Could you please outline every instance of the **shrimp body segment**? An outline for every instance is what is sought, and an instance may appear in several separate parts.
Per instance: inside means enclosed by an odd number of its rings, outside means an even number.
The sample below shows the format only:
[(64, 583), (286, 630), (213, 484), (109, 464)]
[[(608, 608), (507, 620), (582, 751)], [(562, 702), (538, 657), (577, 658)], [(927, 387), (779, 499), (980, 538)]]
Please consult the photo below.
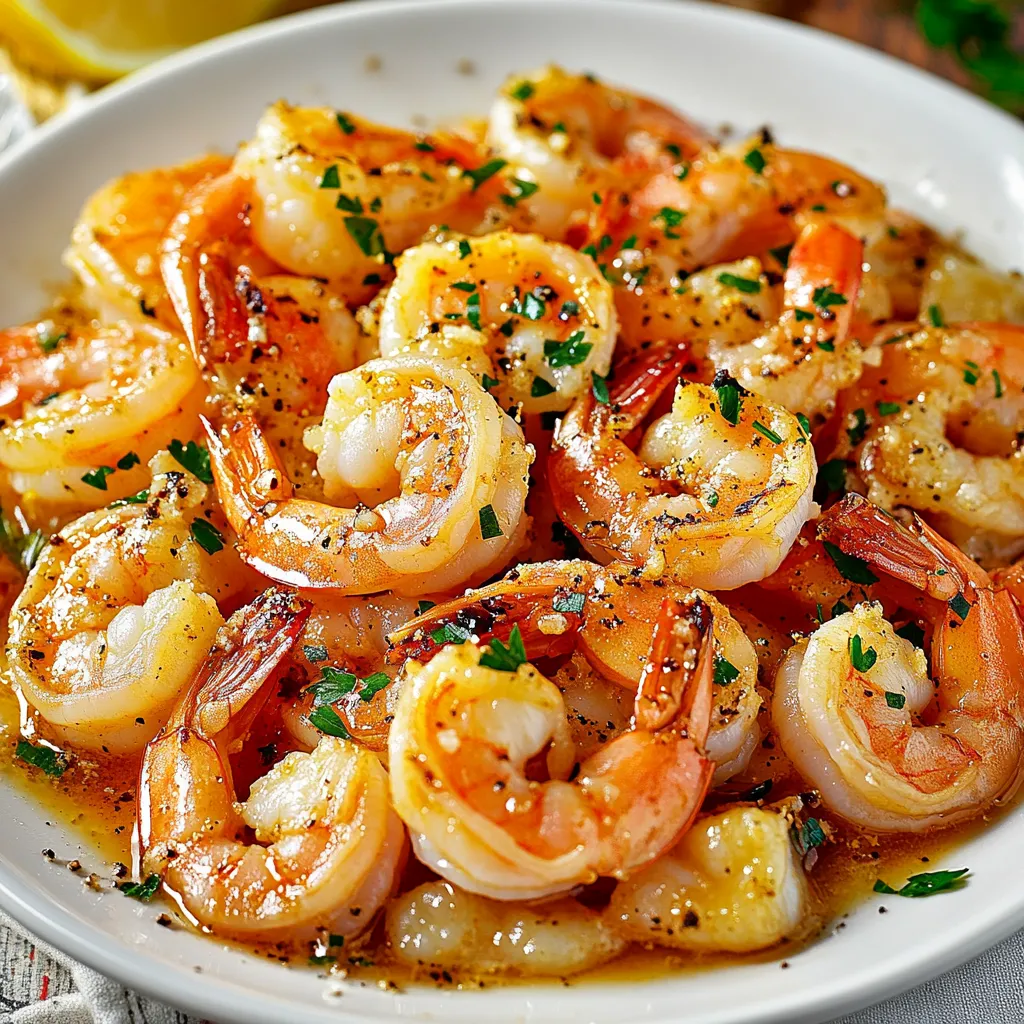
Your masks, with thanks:
[(617, 323), (611, 288), (590, 257), (536, 235), (499, 232), (475, 238), (426, 243), (405, 252), (396, 262), (396, 279), (386, 294), (381, 312), (379, 341), (382, 355), (408, 350), (455, 358), (496, 380), (488, 385), (502, 404), (521, 403), (525, 411), (562, 410), (591, 386), (592, 374), (607, 375), (617, 335)]
[[(291, 752), (252, 785), (247, 801), (237, 803), (229, 756), (266, 700), (273, 673), (294, 642), (309, 608), (296, 598), (271, 590), (231, 619), (166, 729), (148, 745), (141, 772), (139, 810), (143, 872), (156, 873), (194, 921), (218, 934), (272, 940), (312, 940), (330, 933), (351, 936), (371, 924), (376, 910), (390, 894), (405, 849), (402, 825), (388, 805), (387, 775), (375, 756), (348, 741), (325, 736), (312, 753)], [(257, 842), (245, 841), (246, 829), (251, 829)]]
[(88, 749), (125, 753), (140, 750), (161, 727), (203, 660), (223, 619), (217, 607), (247, 581), (245, 571), (228, 547), (212, 555), (196, 541), (195, 522), (209, 522), (206, 486), (177, 470), (164, 454), (154, 461), (156, 472), (146, 502), (92, 512), (71, 523), (44, 548), (11, 612), (7, 656), (12, 681), (60, 739)]
[(308, 431), (306, 444), (319, 455), (317, 463), (328, 503), (297, 498), (267, 438), (251, 417), (241, 417), (218, 434), (209, 427), (211, 462), (225, 512), (239, 536), (240, 553), (247, 562), (269, 578), (300, 587), (331, 588), (350, 595), (391, 589), (406, 596), (446, 589), (501, 568), (522, 540), (528, 467), (533, 455), (519, 428), (464, 369), (433, 358), (409, 355), (373, 361), (332, 379), (323, 424)]
[[(708, 612), (697, 600), (685, 606), (669, 601), (658, 622), (647, 672), (638, 690), (633, 726), (586, 758), (573, 782), (567, 780), (576, 758), (559, 689), (527, 663), (512, 672), (480, 665), (481, 652), (475, 645), (448, 646), (426, 666), (410, 662), (389, 738), (394, 806), (409, 828), (417, 856), (443, 877), (463, 889), (503, 901), (553, 896), (603, 875), (623, 877), (659, 855), (689, 826), (710, 784), (713, 766), (703, 751), (710, 716), (712, 667), (706, 640)], [(526, 772), (526, 763), (541, 754), (549, 781), (531, 781)]]
[(617, 887), (605, 915), (606, 923), (625, 938), (693, 952), (722, 952), (745, 953), (768, 948), (785, 939), (801, 936), (809, 927), (810, 896), (804, 872), (790, 835), (792, 818), (780, 809), (739, 806), (699, 819), (673, 850)]
[(787, 410), (745, 393), (730, 377), (716, 378), (717, 388), (682, 380), (677, 386), (672, 411), (650, 425), (637, 452), (628, 447), (623, 437), (638, 428), (662, 391), (673, 382), (685, 358), (685, 350), (673, 357), (639, 360), (623, 377), (608, 405), (587, 394), (571, 408), (556, 435), (547, 470), (558, 513), (592, 555), (605, 562), (617, 558), (643, 567), (651, 575), (671, 574), (694, 586), (712, 590), (732, 589), (768, 576), (778, 567), (805, 521), (814, 514), (813, 490), (816, 468), (814, 452), (799, 420)]
[(851, 555), (866, 560), (871, 569), (922, 592), (933, 624), (930, 678), (924, 653), (892, 630), (877, 604), (865, 603), (827, 622), (786, 656), (776, 677), (773, 719), (786, 753), (834, 811), (855, 822), (880, 831), (922, 831), (971, 817), (1012, 793), (1018, 784), (1024, 743), (1024, 709), (1019, 668), (1024, 658), (1024, 629), (1009, 591), (997, 591), (985, 572), (918, 519), (913, 535), (858, 496), (849, 496), (826, 515), (822, 535)]

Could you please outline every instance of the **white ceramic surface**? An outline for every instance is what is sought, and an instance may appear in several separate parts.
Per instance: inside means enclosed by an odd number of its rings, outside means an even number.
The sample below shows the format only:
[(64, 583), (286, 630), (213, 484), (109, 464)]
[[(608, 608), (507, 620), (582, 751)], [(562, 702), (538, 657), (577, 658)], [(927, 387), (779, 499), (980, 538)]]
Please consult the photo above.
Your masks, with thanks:
[[(1024, 263), (1024, 132), (1016, 122), (950, 86), (882, 56), (802, 27), (719, 7), (621, 0), (459, 0), (416, 3), (379, 0), (312, 12), (219, 40), (180, 55), (103, 93), (52, 122), (0, 160), (0, 323), (33, 315), (45, 299), (45, 284), (62, 276), (58, 258), (80, 203), (101, 182), (128, 169), (169, 163), (212, 148), (229, 149), (250, 132), (263, 106), (276, 98), (348, 109), (380, 120), (404, 123), (481, 111), (506, 73), (554, 60), (668, 99), (713, 127), (725, 122), (746, 130), (768, 122), (786, 145), (809, 146), (846, 160), (889, 185), (894, 197), (945, 230), (965, 228), (968, 243), (985, 257), (1007, 267)], [(286, 969), (154, 922), (159, 910), (116, 895), (93, 894), (74, 875), (41, 859), (43, 846), (93, 866), (97, 858), (19, 794), (0, 788), (0, 904), (31, 930), (81, 960), (143, 992), (225, 1024), (312, 1021), (670, 1022), (694, 1024), (819, 1020), (865, 1005), (963, 962), (1024, 924), (1024, 890), (1017, 852), (1024, 847), (1024, 808), (956, 852), (948, 866), (970, 865), (971, 883), (960, 892), (927, 900), (887, 899), (885, 916), (870, 896), (837, 932), (789, 959), (789, 968), (765, 962), (635, 984), (513, 987), (474, 992), (407, 991), (395, 994), (355, 985), (331, 990), (311, 971)]]

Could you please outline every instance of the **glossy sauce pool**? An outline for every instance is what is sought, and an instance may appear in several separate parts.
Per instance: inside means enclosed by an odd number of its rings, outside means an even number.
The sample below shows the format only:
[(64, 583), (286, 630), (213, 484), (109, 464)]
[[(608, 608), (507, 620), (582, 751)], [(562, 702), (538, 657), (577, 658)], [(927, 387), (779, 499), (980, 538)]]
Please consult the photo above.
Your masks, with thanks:
[[(616, 960), (595, 969), (551, 982), (559, 985), (636, 980), (664, 974), (709, 969), (741, 961), (778, 961), (781, 967), (800, 947), (844, 926), (843, 919), (852, 907), (866, 899), (877, 901), (880, 914), (895, 897), (873, 894), (874, 881), (881, 877), (898, 889), (908, 875), (932, 870), (932, 864), (1004, 812), (999, 810), (966, 825), (928, 836), (878, 836), (847, 826), (835, 826), (825, 810), (811, 811), (834, 827), (834, 842), (822, 847), (808, 876), (821, 923), (802, 943), (788, 942), (756, 955), (700, 955), (634, 945)], [(61, 778), (51, 778), (14, 757), (19, 734), (19, 705), (8, 686), (0, 687), (0, 771), (6, 784), (18, 787), (81, 837), (81, 850), (40, 851), (40, 856), (53, 855), (53, 870), (78, 869), (84, 883), (108, 889), (110, 899), (126, 898), (112, 888), (117, 881), (130, 876), (138, 769), (137, 758), (93, 758), (77, 755)], [(245, 947), (257, 955), (365, 983), (386, 987), (416, 982), (455, 988), (517, 983), (512, 978), (411, 967), (394, 960), (376, 928), (354, 953), (341, 956), (333, 967), (306, 967), (306, 954), (292, 955), (279, 948)], [(189, 927), (170, 900), (158, 896), (150, 905), (154, 916), (170, 927)], [(407, 889), (433, 877), (414, 861), (408, 870)]]

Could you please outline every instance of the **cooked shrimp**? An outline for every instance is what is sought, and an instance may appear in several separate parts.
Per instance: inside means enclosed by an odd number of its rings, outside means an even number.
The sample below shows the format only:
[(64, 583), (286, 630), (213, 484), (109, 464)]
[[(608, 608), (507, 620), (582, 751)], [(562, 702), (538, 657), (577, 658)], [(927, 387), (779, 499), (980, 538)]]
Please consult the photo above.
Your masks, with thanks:
[(932, 627), (931, 681), (924, 652), (896, 634), (876, 604), (865, 603), (830, 620), (789, 652), (776, 677), (773, 719), (786, 753), (836, 813), (876, 831), (924, 831), (977, 815), (1016, 790), (1024, 744), (1020, 666), (1024, 661), (1024, 630), (1010, 593), (996, 590), (986, 572), (916, 517), (913, 534), (859, 496), (850, 495), (826, 514), (821, 527), (824, 537), (884, 576), (914, 589), (926, 597)]
[(867, 370), (860, 383), (844, 394), (840, 410), (845, 428), (836, 455), (852, 461), (846, 486), (863, 491), (873, 503), (887, 509), (906, 507), (919, 512), (967, 552), (990, 564), (1010, 561), (1024, 549), (1024, 458), (1019, 437), (1024, 425), (1024, 327), (999, 324), (967, 323), (903, 334), (896, 329), (888, 330), (879, 348), (880, 366)]
[(444, 224), (456, 229), (471, 230), (482, 220), (483, 208), (470, 172), (484, 161), (469, 142), (454, 137), (435, 135), (426, 136), (377, 125), (357, 117), (322, 108), (299, 108), (280, 102), (267, 109), (259, 123), (255, 137), (241, 148), (234, 163), (234, 172), (252, 180), (251, 228), (260, 247), (284, 268), (300, 275), (326, 277), (352, 300), (372, 294), (392, 255), (420, 241), (427, 229)]
[(670, 412), (650, 426), (637, 453), (628, 447), (623, 437), (639, 428), (662, 392), (674, 382), (687, 353), (681, 349), (672, 356), (638, 359), (616, 382), (608, 403), (597, 402), (591, 393), (576, 401), (560, 425), (548, 463), (550, 486), (559, 514), (589, 552), (605, 561), (616, 557), (641, 566), (653, 577), (668, 573), (705, 589), (731, 589), (771, 574), (782, 560), (804, 522), (815, 512), (812, 494), (816, 468), (814, 452), (796, 416), (747, 393), (725, 374), (716, 378), (716, 388), (681, 380)]
[(433, 881), (404, 894), (390, 903), (386, 918), (386, 934), (391, 948), (399, 960), (407, 964), (457, 969), (468, 966), (478, 973), (509, 973), (525, 977), (564, 976), (598, 966), (622, 952), (627, 943), (599, 913), (567, 898), (537, 908), (494, 901), (456, 888), (444, 881)]
[(406, 596), (447, 589), (502, 568), (521, 542), (528, 467), (534, 456), (514, 421), (504, 414), (467, 371), (440, 360), (410, 355), (373, 361), (333, 379), (323, 424), (307, 433), (307, 445), (318, 454), (318, 466), (329, 504), (296, 498), (271, 446), (252, 418), (245, 416), (225, 428), (222, 438), (209, 428), (212, 465), (226, 514), (238, 534), (242, 558), (269, 578), (297, 586), (334, 589), (352, 595), (389, 589)]
[(884, 219), (885, 196), (876, 185), (844, 166), (820, 156), (777, 148), (769, 144), (748, 143), (722, 150), (705, 150), (690, 164), (646, 177), (641, 183), (610, 190), (593, 210), (588, 240), (616, 286), (615, 297), (626, 342), (634, 351), (648, 341), (689, 339), (694, 329), (693, 316), (703, 325), (705, 316), (695, 313), (687, 296), (687, 276), (698, 268), (764, 253), (772, 271), (785, 265), (787, 248), (808, 222), (870, 216), (874, 222)]
[(454, 358), (484, 377), (503, 407), (518, 403), (526, 411), (564, 410), (573, 399), (591, 388), (592, 374), (607, 375), (618, 330), (611, 289), (590, 258), (539, 236), (499, 232), (476, 238), (425, 244), (409, 250), (396, 261), (396, 279), (388, 291), (381, 310), (379, 343), (383, 355), (410, 350)]
[(901, 316), (910, 319), (919, 313), (923, 323), (931, 322), (933, 312), (948, 324), (974, 321), (1024, 324), (1024, 280), (1019, 272), (1002, 273), (981, 263), (960, 250), (945, 244), (937, 244), (931, 248), (923, 273), (923, 286), (915, 309), (901, 312)]
[[(389, 805), (387, 775), (374, 755), (347, 741), (325, 736), (312, 753), (292, 752), (252, 784), (247, 801), (237, 802), (228, 753), (243, 739), (271, 690), (274, 670), (293, 645), (307, 611), (299, 599), (271, 590), (230, 620), (167, 727), (147, 747), (142, 767), (139, 794), (139, 833), (143, 873), (159, 875), (180, 906), (196, 923), (218, 934), (273, 941), (326, 939), (329, 933), (349, 937), (372, 925), (375, 913), (391, 893), (405, 850), (403, 827)], [(256, 842), (244, 838), (250, 828)]]
[(146, 482), (144, 462), (176, 437), (190, 437), (203, 400), (204, 387), (184, 340), (151, 324), (59, 329), (51, 320), (0, 332), (0, 410), (7, 418), (0, 420), (0, 465), (8, 471), (12, 488), (28, 498), (92, 508), (139, 490)]
[(803, 936), (813, 924), (810, 912), (810, 894), (799, 857), (790, 836), (794, 815), (786, 808), (739, 806), (699, 819), (674, 849), (617, 887), (603, 919), (607, 925), (624, 938), (697, 953), (721, 952), (744, 953), (769, 948), (787, 939)]
[(211, 155), (177, 166), (129, 174), (109, 182), (88, 199), (73, 230), (70, 245), (62, 258), (84, 286), (83, 299), (107, 321), (127, 318), (156, 317), (165, 328), (178, 326), (161, 278), (159, 261), (161, 238), (189, 191), (207, 178), (222, 174), (231, 165), (228, 157)]
[(69, 525), (42, 550), (11, 612), (7, 656), (12, 681), (59, 739), (84, 748), (122, 753), (140, 750), (167, 720), (178, 697), (203, 661), (223, 618), (217, 608), (248, 582), (247, 575), (228, 545), (221, 548), (223, 523), (201, 482), (185, 473), (164, 453), (153, 460), (153, 484), (139, 499), (87, 514)]
[[(708, 606), (693, 598), (685, 604), (667, 600), (655, 631), (648, 665), (638, 691), (632, 726), (582, 763), (574, 780), (566, 782), (575, 760), (559, 689), (527, 663), (510, 672), (481, 664), (481, 652), (474, 644), (449, 645), (425, 667), (411, 661), (396, 711), (389, 742), (393, 802), (409, 828), (417, 856), (442, 877), (468, 891), (504, 900), (550, 897), (602, 875), (625, 876), (662, 854), (688, 827), (704, 798), (714, 768), (703, 750), (710, 718), (713, 667), (707, 633), (711, 624)], [(536, 757), (547, 768), (548, 782), (532, 781), (525, 764)]]
[[(860, 342), (849, 335), (861, 280), (864, 244), (832, 221), (813, 221), (804, 228), (790, 252), (784, 280), (784, 312), (765, 332), (745, 344), (713, 343), (708, 354), (717, 371), (726, 371), (743, 386), (777, 404), (813, 417), (831, 415), (838, 392), (859, 379), (863, 360)], [(759, 280), (738, 279), (745, 289), (760, 288)], [(734, 288), (736, 302), (743, 306), (746, 293)]]
[(644, 168), (680, 166), (712, 140), (675, 111), (651, 100), (599, 82), (594, 76), (570, 74), (554, 66), (529, 74), (514, 76), (505, 82), (491, 109), (486, 140), (496, 153), (509, 162), (512, 172), (532, 186), (514, 208), (530, 227), (550, 238), (563, 239), (575, 213), (587, 211), (593, 206), (592, 192), (606, 188), (610, 180), (634, 161)]

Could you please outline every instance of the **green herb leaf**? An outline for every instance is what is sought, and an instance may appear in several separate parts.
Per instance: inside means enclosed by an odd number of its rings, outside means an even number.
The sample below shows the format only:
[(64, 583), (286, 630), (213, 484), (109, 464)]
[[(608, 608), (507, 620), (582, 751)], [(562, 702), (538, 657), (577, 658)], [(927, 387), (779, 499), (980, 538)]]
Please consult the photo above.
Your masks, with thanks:
[(552, 384), (542, 377), (536, 376), (532, 382), (531, 391), (531, 396), (535, 398), (544, 397), (555, 392), (556, 388)]
[(523, 298), (519, 312), (528, 319), (534, 321), (538, 320), (545, 315), (546, 305), (543, 299), (531, 292)]
[(505, 206), (514, 207), (522, 200), (536, 193), (540, 187), (537, 183), (514, 177), (509, 181), (510, 192), (501, 196), (501, 201)]
[(435, 602), (425, 599), (421, 599), (418, 603), (416, 615), (418, 616), (423, 614), (436, 606)]
[(126, 882), (118, 885), (118, 889), (126, 896), (147, 902), (155, 896), (159, 889), (161, 882), (160, 876), (154, 873), (149, 875), (142, 883)]
[(944, 319), (938, 304), (931, 304), (927, 310), (927, 315), (932, 325), (937, 328), (945, 326)]
[(192, 441), (184, 445), (179, 440), (175, 439), (169, 443), (168, 450), (172, 457), (184, 468), (205, 484), (212, 484), (214, 480), (210, 465), (210, 456), (208, 450)]
[(492, 505), (488, 504), (480, 508), (478, 514), (481, 534), (484, 540), (495, 538), (503, 535), (498, 519)]
[(485, 182), (503, 169), (507, 165), (507, 161), (499, 158), (495, 158), (474, 169), (467, 169), (463, 171), (463, 175), (473, 181), (472, 190), (474, 192)]
[(958, 594), (948, 601), (949, 608), (963, 621), (965, 621), (971, 609), (971, 605), (962, 594)]
[(514, 672), (523, 664), (528, 663), (525, 648), (518, 625), (514, 625), (510, 634), (507, 647), (497, 638), (493, 638), (489, 643), (490, 650), (481, 655), (480, 664), (496, 670)]
[(802, 857), (812, 849), (819, 847), (825, 843), (827, 838), (817, 818), (810, 817), (800, 825), (794, 824), (791, 828), (790, 835), (798, 854)]
[(610, 404), (610, 398), (607, 383), (607, 378), (601, 376), (596, 371), (592, 371), (591, 375), (592, 383), (592, 392), (597, 402), (605, 405)]
[(869, 585), (878, 582), (878, 578), (870, 569), (867, 562), (856, 556), (846, 554), (837, 545), (824, 540), (823, 545), (826, 552), (843, 578), (850, 582), (863, 585)]
[(584, 342), (585, 332), (581, 330), (574, 332), (563, 342), (555, 340), (545, 340), (544, 345), (545, 360), (553, 368), (578, 365), (584, 362), (593, 347), (592, 343)]
[(874, 666), (877, 660), (877, 652), (872, 648), (862, 649), (862, 640), (859, 634), (855, 634), (849, 638), (849, 650), (852, 667), (859, 672), (867, 672)]
[(116, 467), (121, 470), (128, 470), (135, 466), (140, 464), (141, 460), (137, 453), (130, 452), (120, 458), (116, 463)]
[(364, 254), (369, 257), (381, 257), (387, 262), (391, 258), (385, 247), (384, 240), (377, 221), (370, 218), (358, 216), (351, 216), (343, 219), (348, 232)]
[(906, 696), (902, 693), (886, 691), (884, 696), (888, 707), (895, 709), (904, 709), (906, 702)]
[(893, 415), (901, 411), (901, 406), (899, 402), (885, 401), (876, 401), (876, 408), (879, 414), (883, 416)]
[(579, 314), (579, 304), (574, 300), (567, 300), (563, 302), (558, 314), (560, 319), (564, 321)]
[(523, 80), (509, 89), (509, 95), (513, 98), (520, 101), (525, 101), (531, 97), (535, 91), (535, 86), (531, 82)]
[(328, 657), (328, 648), (324, 645), (303, 645), (303, 652), (308, 661), (315, 664), (326, 661)]
[(963, 869), (938, 871), (910, 876), (904, 886), (896, 890), (880, 879), (876, 881), (873, 887), (874, 892), (910, 898), (924, 897), (961, 887), (959, 882), (969, 871), (968, 867)]
[(355, 214), (363, 214), (363, 205), (361, 201), (358, 197), (350, 197), (342, 192), (336, 199), (336, 208), (345, 212)]
[(805, 438), (810, 438), (811, 432), (811, 427), (809, 419), (802, 413), (797, 413), (796, 416), (799, 426)]
[(434, 643), (440, 646), (447, 644), (463, 644), (470, 638), (470, 631), (467, 629), (454, 623), (446, 623), (440, 627), (431, 631), (430, 636)]
[(816, 342), (816, 345), (819, 349), (830, 353), (835, 351), (835, 345), (833, 340), (829, 340), (827, 341), (822, 341)]
[(552, 606), (555, 612), (564, 613), (578, 614), (582, 612), (585, 605), (586, 598), (584, 593), (580, 592), (571, 592), (567, 594), (559, 594), (555, 596)]
[(717, 491), (711, 490), (707, 494), (705, 498), (706, 504), (711, 508), (715, 508), (719, 502), (719, 496)]
[[(664, 206), (659, 211), (652, 219), (652, 222), (659, 222), (662, 226), (665, 236), (669, 238), (678, 238), (680, 235), (672, 230), (681, 224), (686, 215), (685, 211), (670, 207)], [(623, 248), (631, 248), (633, 247), (624, 245)]]
[(743, 162), (757, 174), (761, 174), (766, 166), (765, 158), (759, 149), (753, 147), (744, 157)]
[(55, 351), (62, 340), (66, 339), (68, 335), (66, 331), (53, 335), (47, 334), (38, 336), (38, 344), (40, 348), (44, 353), (49, 354)]
[(859, 445), (866, 435), (868, 423), (864, 408), (857, 408), (852, 414), (854, 425), (846, 429), (850, 444), (853, 446)]
[(797, 307), (794, 311), (794, 317), (796, 322), (804, 322), (813, 321), (815, 318), (815, 314), (811, 311), (805, 310)]
[(225, 544), (225, 539), (222, 533), (206, 519), (198, 518), (192, 521), (190, 532), (194, 540), (209, 554), (215, 554), (222, 550)]
[(460, 260), (469, 257), (473, 253), (469, 242), (463, 239), (459, 241), (458, 246)]
[(793, 244), (791, 244), (769, 249), (768, 252), (783, 268), (788, 268), (789, 259)]
[(340, 188), (340, 180), (338, 171), (338, 167), (335, 163), (327, 167), (320, 179), (319, 186), (320, 189), (335, 189)]
[(324, 734), (344, 739), (351, 739), (351, 735), (342, 720), (333, 707), (324, 705), (316, 708), (308, 715), (310, 723)]
[(740, 385), (727, 374), (721, 373), (716, 375), (713, 383), (718, 399), (720, 412), (725, 420), (735, 427), (738, 423), (742, 403), (742, 390)]
[(131, 505), (146, 504), (150, 498), (150, 493), (148, 489), (139, 491), (135, 494), (116, 500), (110, 503), (109, 508), (113, 509)]
[(847, 613), (851, 610), (842, 600), (837, 600), (830, 610), (830, 617), (834, 618)]
[(717, 281), (728, 287), (732, 287), (744, 293), (751, 294), (758, 294), (761, 290), (761, 285), (758, 280), (743, 277), (727, 272), (718, 274)]
[(773, 443), (777, 445), (782, 443), (783, 439), (780, 435), (763, 424), (759, 421), (754, 421), (752, 428)]
[(718, 685), (728, 685), (734, 682), (739, 676), (739, 669), (723, 657), (716, 654), (714, 659), (713, 672), (713, 682)]
[(484, 390), (488, 391), (495, 387), (500, 383), (498, 379), (489, 376), (485, 372), (482, 376), (481, 383)]
[(360, 699), (365, 702), (371, 701), (376, 694), (390, 684), (391, 678), (386, 674), (382, 672), (375, 672), (363, 680), (363, 684), (359, 692)]
[(817, 287), (812, 296), (812, 301), (815, 306), (820, 309), (826, 309), (832, 306), (845, 305), (848, 301), (844, 295), (835, 291), (828, 286)]
[(896, 635), (908, 641), (918, 648), (923, 649), (925, 636), (924, 631), (916, 622), (910, 621), (903, 626), (895, 630)]
[(70, 765), (70, 760), (67, 754), (48, 747), (41, 746), (37, 747), (25, 740), (19, 740), (15, 750), (15, 757), (27, 764), (42, 770), (47, 775), (53, 777), (60, 777)]
[(828, 493), (843, 493), (846, 488), (846, 477), (848, 464), (846, 460), (837, 458), (827, 461), (820, 466), (818, 472), (818, 482), (825, 488)]
[(336, 120), (339, 127), (344, 134), (349, 135), (353, 134), (357, 130), (355, 125), (346, 114), (340, 112), (336, 114)]
[(990, 372), (993, 378), (995, 393), (995, 397), (999, 398), (1003, 397), (1003, 388), (1000, 375), (997, 370), (994, 369)]
[(115, 472), (115, 468), (108, 466), (102, 466), (86, 473), (80, 478), (83, 482), (97, 489), (105, 491), (108, 489), (106, 479), (107, 477)]

